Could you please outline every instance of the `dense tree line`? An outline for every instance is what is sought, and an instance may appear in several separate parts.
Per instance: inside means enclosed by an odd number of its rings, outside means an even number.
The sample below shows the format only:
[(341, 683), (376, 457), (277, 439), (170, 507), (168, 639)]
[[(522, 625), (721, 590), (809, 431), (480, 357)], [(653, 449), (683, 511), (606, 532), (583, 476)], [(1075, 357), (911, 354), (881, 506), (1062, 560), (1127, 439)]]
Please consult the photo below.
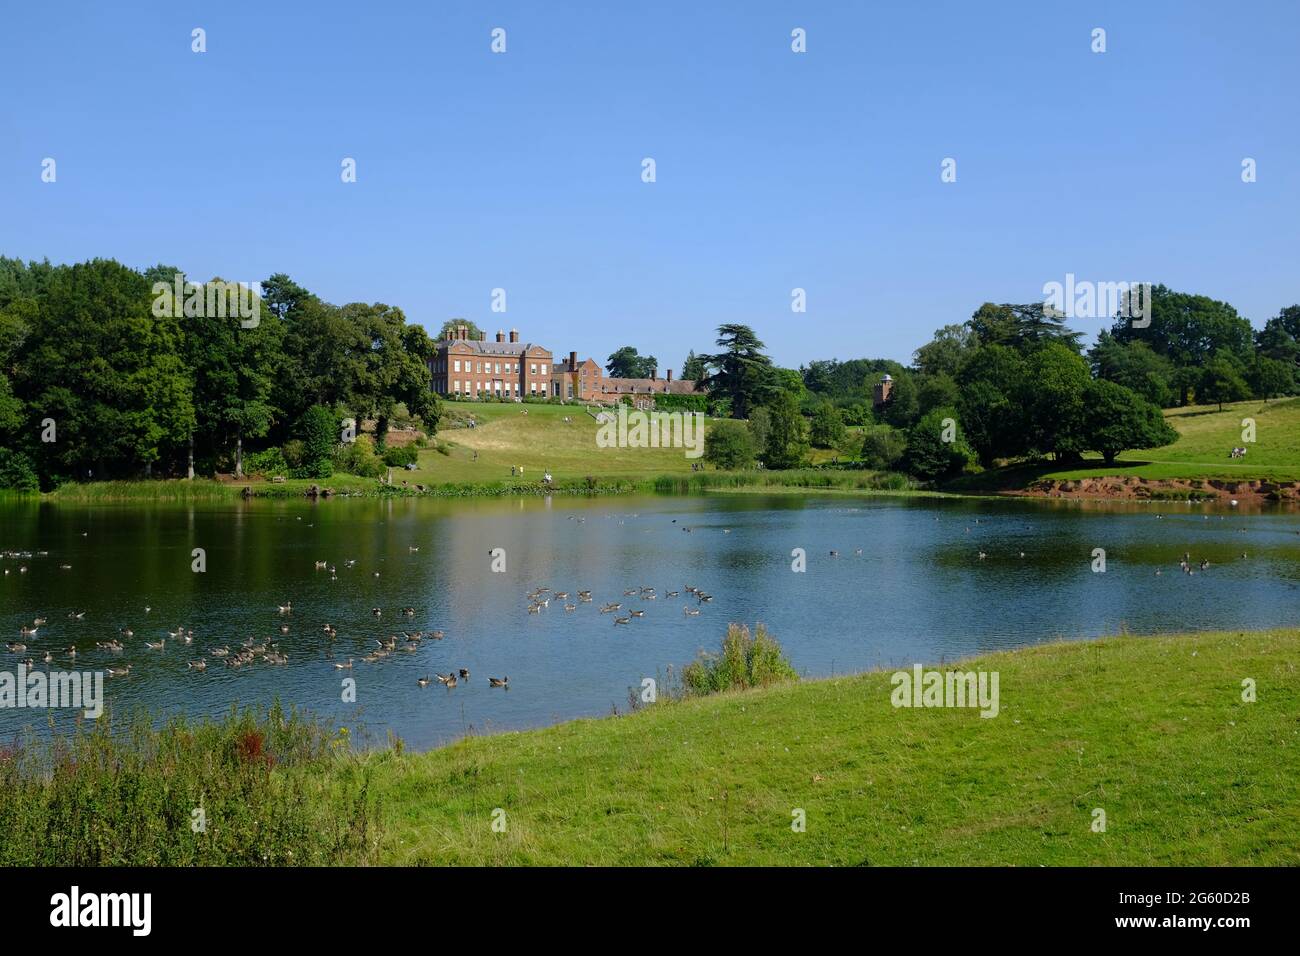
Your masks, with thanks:
[[(265, 280), (252, 322), (189, 308), (172, 293), (181, 271), (164, 265), (138, 272), (110, 259), (61, 266), (0, 258), (0, 485), (49, 488), (63, 481), (242, 472), (246, 454), (274, 448), (288, 450), (291, 468), (316, 476), (327, 470), (320, 461), (322, 432), (336, 445), (343, 417), (374, 421), (379, 448), (395, 415), (411, 415), (429, 432), (436, 429), (441, 409), (425, 364), (434, 347), (423, 327), (407, 324), (401, 309), (379, 303), (328, 304), (280, 273)], [(221, 285), (216, 279), (189, 287), (201, 291)]]
[[(927, 480), (950, 476), (975, 465), (986, 467), (1012, 460), (1078, 461), (1086, 452), (1100, 454), (1109, 464), (1123, 451), (1159, 447), (1177, 439), (1159, 409), (1175, 405), (1273, 398), (1300, 392), (1300, 305), (1283, 309), (1258, 332), (1228, 304), (1155, 286), (1149, 300), (1149, 322), (1117, 317), (1085, 353), (1081, 333), (1068, 329), (1062, 317), (1040, 304), (982, 304), (965, 323), (946, 325), (914, 353), (911, 366), (887, 358), (812, 361), (795, 375), (773, 365), (750, 328), (734, 324), (719, 328), (719, 353), (691, 357), (702, 364), (701, 385), (723, 399), (733, 418), (748, 419), (747, 427), (720, 427), (709, 450), (710, 459), (728, 468), (759, 460), (773, 468), (799, 462), (810, 446), (833, 450), (846, 460), (860, 460), (874, 468), (901, 468)], [(770, 424), (778, 408), (788, 410), (792, 402), (801, 414), (803, 428), (784, 427), (774, 439)], [(875, 408), (871, 392), (886, 374), (891, 378), (890, 401)]]

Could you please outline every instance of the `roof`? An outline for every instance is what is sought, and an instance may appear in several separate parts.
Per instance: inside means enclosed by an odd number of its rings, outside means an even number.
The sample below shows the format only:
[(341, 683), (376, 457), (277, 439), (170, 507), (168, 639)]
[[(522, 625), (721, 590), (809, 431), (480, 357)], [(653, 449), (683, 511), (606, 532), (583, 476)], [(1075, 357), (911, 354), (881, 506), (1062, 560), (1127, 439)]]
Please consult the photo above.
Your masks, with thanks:
[(644, 394), (648, 393), (691, 394), (695, 393), (695, 382), (691, 380), (669, 380), (662, 378), (626, 378), (604, 377), (599, 383), (603, 392), (630, 394), (635, 393)]
[(502, 342), (479, 340), (462, 339), (445, 340), (439, 342), (440, 349), (450, 350), (453, 346), (467, 346), (472, 353), (488, 355), (511, 356), (521, 355), (535, 348), (550, 354), (550, 350), (534, 343)]

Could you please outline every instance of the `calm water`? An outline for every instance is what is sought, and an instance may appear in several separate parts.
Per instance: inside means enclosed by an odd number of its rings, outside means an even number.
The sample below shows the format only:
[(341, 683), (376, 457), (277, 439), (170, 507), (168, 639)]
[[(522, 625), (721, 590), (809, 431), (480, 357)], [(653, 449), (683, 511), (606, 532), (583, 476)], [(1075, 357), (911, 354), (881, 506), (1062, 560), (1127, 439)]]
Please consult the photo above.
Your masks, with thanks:
[[(76, 507), (29, 503), (0, 503), (0, 549), (49, 553), (0, 560), (0, 628), (9, 642), (38, 615), (49, 619), (21, 655), (0, 648), (0, 669), (14, 670), (21, 658), (55, 650), (57, 668), (71, 666), (61, 650), (75, 643), (77, 670), (132, 664), (132, 674), (106, 683), (111, 706), (214, 715), (240, 703), (280, 700), (365, 730), (379, 741), (390, 728), (415, 747), (433, 746), (464, 733), (533, 726), (627, 707), (628, 689), (718, 643), (728, 621), (766, 622), (800, 671), (810, 675), (951, 659), (990, 649), (1113, 632), (1295, 626), (1300, 605), (1300, 515), (1292, 511), (1227, 511), (1189, 504), (1127, 505), (739, 496), (465, 501), (401, 500)], [(290, 663), (228, 669), (207, 652), (249, 638), (278, 640)], [(391, 634), (438, 628), (447, 636), (372, 664), (358, 660)], [(560, 591), (592, 590), (595, 601), (567, 614), (555, 598), (540, 614), (527, 613), (528, 593), (541, 585)], [(456, 689), (417, 686), (417, 677), (464, 666), (473, 676)], [(26, 710), (0, 710), (0, 737), (45, 720)], [(341, 701), (342, 673), (331, 662), (356, 657), (357, 703)], [(692, 584), (715, 596), (696, 617), (683, 614), (689, 596), (665, 596)], [(618, 627), (598, 607), (608, 601), (645, 610), (645, 616)], [(179, 625), (194, 629), (193, 646), (170, 641), (161, 653), (143, 647)], [(1183, 552), (1212, 561), (1209, 569), (1188, 577), (1176, 565)], [(120, 654), (95, 649), (125, 626), (135, 631)], [(807, 549), (807, 573), (791, 573), (791, 549)], [(507, 572), (491, 573), (489, 550), (505, 548)], [(1107, 573), (1091, 572), (1093, 548), (1106, 549)], [(191, 572), (193, 548), (206, 550), (207, 572)], [(510, 691), (489, 689), (487, 676), (510, 675)], [(658, 589), (653, 602), (623, 592), (641, 585)], [(205, 655), (211, 664), (205, 674), (186, 670), (186, 662)], [(337, 565), (337, 578), (313, 567), (318, 559)], [(332, 643), (322, 631), (327, 622), (339, 631)]]

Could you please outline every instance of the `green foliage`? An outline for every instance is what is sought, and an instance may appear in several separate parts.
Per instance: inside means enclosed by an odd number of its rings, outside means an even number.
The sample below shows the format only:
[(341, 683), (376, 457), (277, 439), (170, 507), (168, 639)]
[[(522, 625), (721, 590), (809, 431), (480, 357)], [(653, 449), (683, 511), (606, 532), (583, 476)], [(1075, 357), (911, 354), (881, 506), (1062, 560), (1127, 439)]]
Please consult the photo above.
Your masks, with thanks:
[(720, 469), (729, 470), (746, 468), (752, 465), (756, 456), (757, 447), (746, 423), (730, 420), (723, 420), (714, 423), (708, 429), (705, 436), (704, 451), (704, 460)]
[(318, 404), (306, 410), (298, 424), (298, 433), (302, 442), (302, 450), (300, 462), (294, 470), (294, 477), (324, 479), (333, 475), (333, 455), (340, 433), (340, 421), (331, 410)]
[(1250, 383), (1252, 391), (1257, 397), (1268, 399), (1292, 394), (1296, 389), (1296, 375), (1295, 366), (1284, 361), (1259, 353), (1250, 372)]
[(925, 481), (937, 481), (956, 476), (966, 468), (974, 456), (960, 430), (955, 427), (957, 416), (956, 409), (940, 408), (931, 411), (921, 418), (908, 432), (904, 462), (907, 472)]
[(652, 356), (641, 356), (636, 348), (632, 346), (623, 346), (609, 356), (605, 367), (608, 375), (612, 377), (629, 378), (650, 378), (657, 369), (658, 364), (656, 358)]
[(809, 447), (807, 423), (800, 412), (797, 400), (792, 393), (781, 391), (767, 406), (770, 416), (770, 426), (762, 454), (763, 463), (768, 468), (782, 469), (800, 467), (808, 457)]
[(825, 449), (837, 447), (843, 441), (846, 431), (843, 420), (838, 410), (829, 401), (823, 400), (816, 405), (810, 423), (810, 441), (813, 446)]
[[(350, 752), (346, 735), (275, 708), (261, 713), (233, 711), (218, 723), (175, 718), (157, 727), (145, 716), (119, 728), (109, 715), (78, 725), (72, 735), (28, 740), (3, 748), (0, 765), (0, 866), (300, 866), (372, 862), (382, 833), (364, 764)], [(191, 825), (195, 808), (202, 809), (206, 827), (198, 833)]]
[(770, 358), (763, 351), (765, 346), (747, 325), (728, 323), (719, 327), (716, 344), (722, 350), (715, 354), (698, 356), (710, 372), (697, 381), (697, 388), (706, 390), (712, 395), (730, 400), (731, 416), (740, 419), (748, 418), (751, 408), (765, 403), (781, 390), (778, 376)]
[(684, 394), (664, 393), (655, 395), (655, 409), (661, 411), (678, 410), (682, 411), (707, 413), (709, 409), (709, 401), (708, 396), (701, 394)]
[(415, 444), (401, 446), (389, 446), (385, 448), (382, 456), (384, 464), (390, 467), (400, 468), (410, 464), (417, 464), (419, 459), (418, 449)]
[(290, 467), (282, 448), (274, 447), (246, 456), (244, 460), (244, 468), (246, 473), (250, 475), (269, 477), (289, 475)]
[(760, 622), (752, 635), (748, 627), (734, 623), (729, 625), (718, 654), (702, 653), (697, 659), (684, 667), (681, 673), (684, 688), (690, 695), (705, 695), (731, 690), (744, 690), (798, 680), (798, 674), (786, 658), (779, 643)]
[(40, 487), (39, 477), (32, 461), (24, 453), (3, 448), (0, 448), (0, 489), (27, 491), (38, 491)]
[[(334, 470), (366, 478), (378, 478), (385, 474), (385, 463), (376, 452), (374, 442), (368, 434), (357, 435), (355, 441), (337, 444), (333, 451), (332, 462)], [(310, 477), (330, 477), (326, 475)]]
[(1088, 414), (1083, 444), (1087, 449), (1101, 453), (1109, 466), (1123, 450), (1161, 447), (1177, 440), (1178, 434), (1165, 420), (1159, 408), (1125, 387), (1104, 379), (1096, 379), (1088, 384), (1085, 397)]
[(863, 429), (860, 455), (868, 467), (879, 470), (889, 470), (894, 468), (902, 459), (907, 447), (907, 439), (904, 433), (888, 425), (868, 425)]
[(1243, 400), (1250, 397), (1250, 389), (1246, 380), (1242, 364), (1236, 356), (1224, 349), (1215, 353), (1202, 370), (1196, 391), (1198, 401), (1205, 403), (1217, 403), (1221, 411), (1223, 403)]

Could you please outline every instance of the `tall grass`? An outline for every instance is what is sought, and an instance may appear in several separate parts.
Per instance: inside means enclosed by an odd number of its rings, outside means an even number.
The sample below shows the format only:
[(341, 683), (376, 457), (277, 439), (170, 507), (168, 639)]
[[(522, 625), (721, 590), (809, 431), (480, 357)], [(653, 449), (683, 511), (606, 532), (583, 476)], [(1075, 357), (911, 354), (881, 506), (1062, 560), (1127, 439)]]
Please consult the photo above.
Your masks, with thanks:
[(28, 739), (0, 749), (0, 865), (128, 865), (132, 866), (357, 864), (371, 862), (378, 840), (378, 810), (369, 794), (370, 771), (351, 753), (346, 732), (333, 734), (325, 726), (275, 706), (265, 711), (232, 711), (221, 721), (174, 719), (158, 725), (141, 715), (116, 728), (109, 714), (66, 735)]
[(780, 644), (760, 622), (752, 635), (748, 627), (732, 622), (722, 640), (719, 654), (704, 653), (681, 670), (681, 680), (687, 695), (703, 695), (729, 690), (745, 690), (798, 679), (798, 674), (786, 658)]

